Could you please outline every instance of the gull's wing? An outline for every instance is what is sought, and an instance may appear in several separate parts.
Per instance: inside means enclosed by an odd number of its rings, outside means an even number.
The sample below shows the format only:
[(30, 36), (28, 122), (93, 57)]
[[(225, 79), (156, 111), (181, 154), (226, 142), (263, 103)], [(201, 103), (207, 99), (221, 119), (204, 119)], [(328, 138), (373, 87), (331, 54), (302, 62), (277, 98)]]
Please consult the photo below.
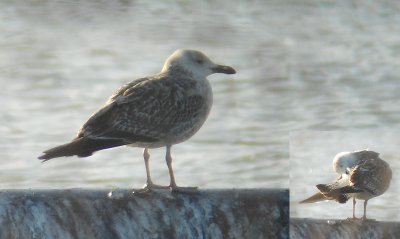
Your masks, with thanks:
[(375, 196), (377, 196), (385, 192), (389, 186), (392, 175), (390, 167), (386, 162), (379, 158), (377, 159), (369, 159), (358, 165), (351, 171), (350, 176), (350, 186), (354, 187), (369, 193)]
[(359, 164), (366, 160), (371, 159), (378, 159), (380, 154), (374, 151), (368, 150), (358, 150), (360, 151), (356, 151), (352, 152), (352, 155), (359, 160), (356, 161), (356, 164)]
[(168, 75), (159, 75), (154, 77), (140, 79), (132, 82), (120, 88), (109, 100), (105, 106), (92, 115), (88, 121), (84, 124), (78, 133), (78, 137), (103, 138), (115, 138), (124, 139), (127, 143), (142, 142), (154, 142), (162, 139), (168, 134), (169, 130), (177, 125), (185, 128), (185, 123), (190, 124), (194, 117), (198, 116), (203, 108), (205, 101), (201, 96), (189, 96), (187, 90), (191, 86), (188, 84), (197, 84), (193, 80), (187, 79), (183, 79), (178, 86), (167, 79)]

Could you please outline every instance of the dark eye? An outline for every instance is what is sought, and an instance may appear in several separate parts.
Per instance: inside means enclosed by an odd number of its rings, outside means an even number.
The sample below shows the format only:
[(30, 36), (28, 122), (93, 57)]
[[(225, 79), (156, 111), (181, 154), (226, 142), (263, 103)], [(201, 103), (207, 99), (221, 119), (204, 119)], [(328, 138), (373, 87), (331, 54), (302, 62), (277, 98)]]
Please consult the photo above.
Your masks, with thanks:
[(203, 64), (203, 60), (202, 59), (198, 59), (195, 61), (199, 64)]

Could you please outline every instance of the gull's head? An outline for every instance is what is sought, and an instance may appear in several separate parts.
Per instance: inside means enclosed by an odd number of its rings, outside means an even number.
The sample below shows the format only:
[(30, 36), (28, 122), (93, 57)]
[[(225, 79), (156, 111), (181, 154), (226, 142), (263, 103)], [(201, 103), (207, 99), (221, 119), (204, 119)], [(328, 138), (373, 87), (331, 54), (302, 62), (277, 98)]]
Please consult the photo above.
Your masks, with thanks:
[(357, 163), (357, 157), (350, 152), (340, 152), (334, 157), (333, 162), (333, 170), (338, 173), (341, 174), (348, 174), (350, 169)]
[(205, 56), (202, 52), (194, 50), (177, 50), (169, 57), (168, 57), (163, 67), (162, 72), (172, 71), (175, 69), (179, 69), (187, 72), (192, 74), (196, 78), (201, 78), (201, 79), (205, 78), (209, 75), (216, 73), (235, 74), (236, 72), (232, 67), (216, 64), (210, 60), (207, 56)]

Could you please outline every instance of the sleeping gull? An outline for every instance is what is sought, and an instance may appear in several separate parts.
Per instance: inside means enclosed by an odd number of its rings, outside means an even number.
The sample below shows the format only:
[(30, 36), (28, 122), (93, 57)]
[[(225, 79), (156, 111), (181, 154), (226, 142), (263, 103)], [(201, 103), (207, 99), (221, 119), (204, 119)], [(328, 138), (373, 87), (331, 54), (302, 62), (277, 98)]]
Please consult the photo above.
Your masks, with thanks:
[(360, 150), (362, 151), (348, 152), (343, 152), (336, 155), (333, 161), (333, 170), (338, 173), (339, 177), (332, 183), (328, 184), (318, 184), (317, 187), (320, 191), (312, 196), (300, 202), (301, 203), (310, 203), (327, 200), (334, 200), (340, 203), (346, 203), (348, 199), (353, 198), (353, 219), (356, 219), (355, 214), (355, 209), (356, 199), (364, 200), (364, 214), (361, 220), (366, 220), (366, 209), (368, 200), (383, 194), (389, 187), (392, 175), (392, 172), (388, 163), (383, 160), (379, 157), (379, 153), (367, 150)]
[[(187, 140), (197, 132), (206, 120), (212, 105), (212, 89), (206, 77), (214, 73), (236, 74), (235, 70), (231, 67), (215, 64), (201, 52), (193, 50), (177, 50), (167, 59), (160, 73), (156, 75), (135, 80), (123, 86), (114, 93), (102, 108), (95, 112), (79, 130), (76, 137), (70, 142), (45, 151), (39, 158), (44, 161), (57, 157), (70, 156), (87, 157), (100, 150), (126, 145), (144, 148), (143, 154), (147, 176), (146, 189), (161, 188), (168, 188), (179, 191), (191, 191), (196, 187), (178, 187), (175, 181), (172, 165), (171, 146)], [(149, 159), (149, 149), (162, 147), (166, 146), (166, 162), (168, 167), (170, 179), (170, 185), (165, 187), (154, 184), (150, 176)]]

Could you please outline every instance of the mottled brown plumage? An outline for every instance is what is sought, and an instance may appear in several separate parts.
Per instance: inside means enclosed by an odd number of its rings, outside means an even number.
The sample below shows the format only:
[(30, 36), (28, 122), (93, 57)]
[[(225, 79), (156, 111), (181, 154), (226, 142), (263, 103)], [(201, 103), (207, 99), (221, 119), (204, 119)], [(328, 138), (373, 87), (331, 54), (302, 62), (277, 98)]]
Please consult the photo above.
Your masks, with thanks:
[(166, 146), (167, 150), (166, 158), (171, 180), (170, 187), (177, 190), (182, 189), (176, 186), (172, 170), (170, 150), (172, 145), (185, 141), (196, 133), (206, 120), (212, 105), (212, 92), (211, 87), (206, 77), (211, 74), (216, 73), (234, 74), (235, 70), (230, 67), (215, 64), (199, 51), (189, 50), (176, 50), (166, 61), (161, 72), (157, 75), (135, 80), (123, 86), (112, 95), (105, 105), (93, 114), (78, 132), (77, 137), (71, 142), (48, 150), (38, 158), (45, 161), (58, 157), (76, 155), (80, 157), (87, 157), (100, 150), (126, 145), (145, 148), (144, 154), (147, 176), (147, 186), (151, 188), (157, 186), (152, 183), (148, 164), (149, 156), (148, 149)]

